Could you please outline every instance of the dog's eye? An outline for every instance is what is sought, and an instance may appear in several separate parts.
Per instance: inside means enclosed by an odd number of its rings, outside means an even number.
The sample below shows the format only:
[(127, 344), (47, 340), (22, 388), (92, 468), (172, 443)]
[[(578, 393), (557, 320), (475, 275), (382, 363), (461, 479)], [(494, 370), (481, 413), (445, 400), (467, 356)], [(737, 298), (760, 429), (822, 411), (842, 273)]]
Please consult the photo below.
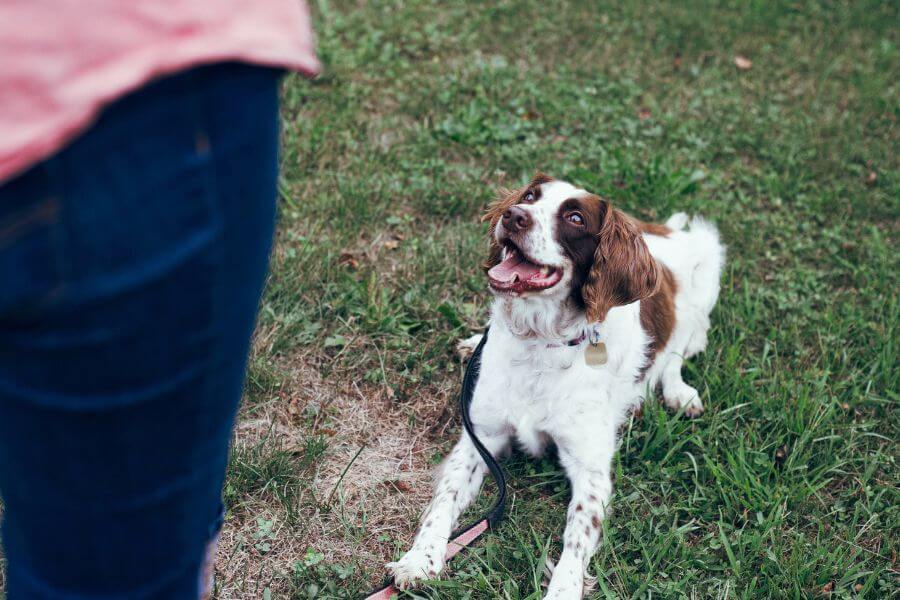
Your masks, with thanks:
[(527, 203), (533, 203), (535, 200), (535, 196), (534, 192), (530, 190), (526, 192), (522, 198), (522, 202)]
[(566, 214), (565, 218), (571, 223), (578, 226), (584, 226), (584, 219), (581, 213), (573, 211)]

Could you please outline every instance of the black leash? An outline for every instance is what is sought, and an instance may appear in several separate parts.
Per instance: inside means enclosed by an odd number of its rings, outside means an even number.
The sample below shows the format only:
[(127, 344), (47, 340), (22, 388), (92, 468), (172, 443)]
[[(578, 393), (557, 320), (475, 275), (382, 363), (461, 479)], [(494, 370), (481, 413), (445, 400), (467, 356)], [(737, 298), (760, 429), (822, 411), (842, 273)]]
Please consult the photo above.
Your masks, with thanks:
[[(462, 549), (470, 544), (487, 530), (495, 528), (502, 519), (506, 500), (506, 482), (503, 470), (475, 433), (469, 413), (473, 394), (480, 372), (482, 351), (488, 337), (488, 328), (470, 358), (464, 377), (459, 402), (463, 427), (487, 466), (498, 488), (497, 497), (493, 505), (483, 517), (466, 526), (459, 528), (452, 533), (448, 547), (446, 561)], [(393, 584), (393, 578), (388, 578), (380, 589), (365, 596), (365, 600), (387, 600), (398, 593)]]
[(489, 328), (486, 328), (481, 340), (474, 351), (466, 370), (460, 397), (460, 412), (464, 428), (487, 466), (498, 488), (498, 494), (493, 506), (482, 518), (466, 528), (461, 529), (454, 533), (452, 537), (456, 537), (469, 528), (470, 528), (486, 518), (492, 529), (498, 525), (503, 516), (507, 493), (505, 475), (500, 465), (475, 434), (469, 413), (473, 394), (480, 372), (482, 350), (487, 341)]

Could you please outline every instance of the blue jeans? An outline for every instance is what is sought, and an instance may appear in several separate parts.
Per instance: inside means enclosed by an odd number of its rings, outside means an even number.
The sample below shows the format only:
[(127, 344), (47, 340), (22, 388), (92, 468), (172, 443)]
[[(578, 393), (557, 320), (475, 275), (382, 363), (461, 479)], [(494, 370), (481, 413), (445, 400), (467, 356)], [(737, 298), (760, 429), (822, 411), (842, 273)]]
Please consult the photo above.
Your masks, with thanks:
[(4, 506), (3, 527), (8, 599), (195, 598), (200, 594), (204, 555), (221, 522), (221, 494), (232, 427), (242, 390), (249, 344), (267, 267), (275, 216), (278, 131), (278, 70), (235, 64), (219, 64), (168, 77), (122, 99), (105, 111), (95, 126), (60, 153), (0, 187), (0, 491)]

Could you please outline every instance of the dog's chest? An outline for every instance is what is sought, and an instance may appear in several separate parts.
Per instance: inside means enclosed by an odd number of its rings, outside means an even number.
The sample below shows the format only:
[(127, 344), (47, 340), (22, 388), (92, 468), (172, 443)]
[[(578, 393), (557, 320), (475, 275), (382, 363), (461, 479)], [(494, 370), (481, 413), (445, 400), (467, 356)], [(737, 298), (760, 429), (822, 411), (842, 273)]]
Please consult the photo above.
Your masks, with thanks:
[(541, 454), (549, 438), (556, 438), (573, 420), (585, 415), (607, 403), (604, 395), (609, 386), (604, 380), (610, 376), (602, 370), (585, 365), (584, 346), (572, 348), (545, 348), (525, 349), (508, 357), (505, 364), (502, 387), (508, 391), (504, 398), (506, 420), (523, 447), (532, 454)]

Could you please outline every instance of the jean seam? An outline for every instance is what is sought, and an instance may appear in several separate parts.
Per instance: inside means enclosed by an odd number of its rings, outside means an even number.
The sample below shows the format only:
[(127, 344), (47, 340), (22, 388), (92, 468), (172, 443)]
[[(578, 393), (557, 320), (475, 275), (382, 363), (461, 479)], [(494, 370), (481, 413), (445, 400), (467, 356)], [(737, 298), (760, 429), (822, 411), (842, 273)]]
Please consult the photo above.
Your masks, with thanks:
[[(210, 308), (210, 319), (213, 331), (221, 330), (215, 325), (222, 322), (221, 294), (219, 292), (223, 287), (225, 267), (224, 236), (224, 218), (217, 193), (218, 181), (216, 169), (217, 162), (216, 141), (213, 136), (210, 115), (211, 110), (209, 93), (199, 92), (195, 107), (198, 126), (195, 134), (198, 154), (205, 157), (204, 194), (215, 234), (211, 245), (210, 254), (213, 275), (211, 285)], [(208, 560), (212, 563), (210, 575), (214, 579), (215, 569), (215, 556), (209, 557), (211, 542), (218, 537), (224, 515), (220, 500), (216, 521), (212, 526), (215, 531), (208, 531), (197, 575), (197, 590), (196, 597), (201, 600), (207, 592), (204, 578)], [(213, 340), (209, 364), (214, 365), (220, 363), (223, 359), (219, 345)], [(207, 375), (202, 379), (201, 393), (208, 397), (212, 392), (212, 378)]]
[(57, 222), (51, 233), (52, 238), (54, 267), (56, 271), (56, 284), (45, 296), (42, 305), (57, 299), (64, 293), (70, 274), (66, 258), (69, 254), (66, 250), (67, 243), (65, 226), (67, 209), (66, 203), (65, 188), (61, 178), (61, 163), (59, 158), (51, 158), (46, 164), (51, 187), (51, 192), (58, 202)]

